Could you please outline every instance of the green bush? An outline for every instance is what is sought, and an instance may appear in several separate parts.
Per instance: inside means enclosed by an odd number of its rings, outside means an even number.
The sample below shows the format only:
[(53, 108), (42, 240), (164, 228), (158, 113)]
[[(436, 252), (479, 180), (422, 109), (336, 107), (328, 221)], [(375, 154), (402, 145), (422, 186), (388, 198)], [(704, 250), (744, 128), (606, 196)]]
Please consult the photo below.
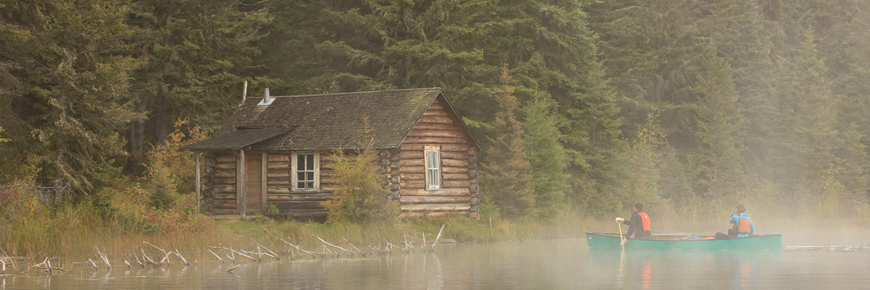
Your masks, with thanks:
[(383, 221), (397, 218), (398, 210), (398, 204), (387, 199), (388, 192), (385, 184), (378, 174), (376, 167), (372, 165), (377, 159), (377, 152), (368, 148), (353, 155), (346, 154), (343, 150), (336, 150), (334, 154), (335, 162), (333, 166), (336, 176), (337, 184), (341, 187), (335, 192), (336, 198), (322, 203), (325, 208), (329, 210), (328, 222), (352, 222)]

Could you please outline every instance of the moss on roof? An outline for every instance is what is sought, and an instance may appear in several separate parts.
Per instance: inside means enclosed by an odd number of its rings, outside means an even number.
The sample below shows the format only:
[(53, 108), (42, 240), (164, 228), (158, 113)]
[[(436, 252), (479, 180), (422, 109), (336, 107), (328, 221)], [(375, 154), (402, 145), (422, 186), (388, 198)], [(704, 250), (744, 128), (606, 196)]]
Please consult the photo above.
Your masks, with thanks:
[(282, 150), (318, 150), (344, 148), (349, 149), (361, 148), (370, 142), (374, 148), (397, 148), (407, 133), (441, 92), (441, 88), (427, 88), (425, 89), (414, 89), (293, 96), (277, 96), (269, 106), (258, 106), (262, 98), (249, 98), (233, 115), (216, 134), (224, 134), (244, 128), (295, 128), (286, 134), (265, 140), (252, 145), (251, 150), (275, 151)]

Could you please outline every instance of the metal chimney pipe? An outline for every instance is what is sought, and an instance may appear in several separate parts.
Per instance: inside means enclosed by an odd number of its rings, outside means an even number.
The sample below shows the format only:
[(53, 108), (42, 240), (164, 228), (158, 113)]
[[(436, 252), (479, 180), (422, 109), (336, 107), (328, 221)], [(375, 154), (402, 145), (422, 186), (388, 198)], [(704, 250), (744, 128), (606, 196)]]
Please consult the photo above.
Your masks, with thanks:
[(247, 92), (248, 82), (246, 81), (244, 81), (243, 92), (243, 99), (242, 103), (244, 103), (246, 100), (246, 96)]

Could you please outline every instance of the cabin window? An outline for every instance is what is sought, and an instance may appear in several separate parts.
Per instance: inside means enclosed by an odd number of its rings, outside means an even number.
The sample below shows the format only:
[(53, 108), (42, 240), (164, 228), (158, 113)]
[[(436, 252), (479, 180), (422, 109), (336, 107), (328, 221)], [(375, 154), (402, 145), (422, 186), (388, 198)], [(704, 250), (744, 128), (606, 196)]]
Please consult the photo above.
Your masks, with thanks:
[(426, 168), (426, 189), (430, 190), (441, 189), (441, 173), (440, 150), (440, 146), (426, 146), (424, 150), (424, 161)]
[(312, 152), (298, 152), (293, 155), (292, 165), (293, 177), (293, 191), (314, 191), (318, 190), (319, 184), (319, 154)]

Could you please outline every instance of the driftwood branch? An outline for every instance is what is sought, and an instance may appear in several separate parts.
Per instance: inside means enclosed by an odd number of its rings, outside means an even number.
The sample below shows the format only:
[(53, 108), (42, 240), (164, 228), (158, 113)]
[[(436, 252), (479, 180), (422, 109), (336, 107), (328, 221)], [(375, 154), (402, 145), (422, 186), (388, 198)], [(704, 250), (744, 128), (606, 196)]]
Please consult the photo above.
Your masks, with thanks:
[(179, 251), (176, 249), (175, 248), (175, 252), (171, 254), (173, 254), (182, 260), (183, 264), (184, 262), (186, 266), (190, 266), (190, 264), (184, 257), (180, 255)]
[(100, 251), (98, 247), (95, 247), (96, 250), (99, 256), (106, 265), (109, 271), (110, 269), (111, 271), (111, 264), (110, 264), (108, 259), (105, 254), (104, 254)]
[(242, 265), (240, 264), (238, 264), (233, 267), (227, 270), (228, 273), (232, 273), (232, 271), (233, 271)]
[(143, 243), (152, 247), (160, 251), (164, 254), (163, 258), (161, 259), (159, 263), (156, 263), (159, 265), (163, 263), (164, 261), (168, 263), (166, 264), (169, 264), (169, 257), (171, 253), (172, 252), (168, 252), (163, 249), (156, 246), (146, 241), (143, 241)]
[(143, 250), (140, 246), (141, 253), (143, 254), (143, 260), (146, 261), (151, 264), (157, 266), (155, 267), (160, 267), (161, 265), (157, 263), (145, 253), (144, 248)]
[[(257, 259), (239, 251), (237, 251), (231, 248), (227, 248), (222, 246), (217, 247), (213, 246), (210, 246), (210, 248), (215, 249), (219, 249), (227, 251), (230, 251), (233, 255), (237, 254), (244, 257), (248, 258), (254, 261), (257, 261)], [(235, 260), (235, 258), (232, 258), (232, 260)]]
[(445, 229), (446, 224), (443, 224), (440, 230), (438, 235), (432, 245), (430, 249), (430, 250), (434, 250), (435, 247), (443, 232), (444, 227)]
[(210, 248), (208, 251), (223, 263), (225, 263), (223, 259), (218, 255), (214, 253)]
[[(263, 249), (267, 251), (267, 253), (272, 254), (268, 256), (270, 256), (278, 260), (280, 260), (280, 257), (271, 250), (261, 244), (255, 240), (251, 237), (246, 235), (235, 235), (238, 237), (246, 237), (252, 242)], [(264, 230), (266, 229), (264, 228), (263, 228)]]
[(302, 247), (295, 245), (279, 237), (275, 236), (269, 231), (263, 227), (261, 227), (269, 236), (282, 242), (294, 248), (298, 251), (305, 253), (313, 257), (313, 258), (317, 258), (315, 254), (309, 251), (302, 249)]
[[(318, 236), (314, 235), (314, 237), (321, 241), (323, 244), (351, 254), (353, 254), (352, 252), (344, 248), (327, 242)], [(332, 253), (331, 250), (330, 252)]]

